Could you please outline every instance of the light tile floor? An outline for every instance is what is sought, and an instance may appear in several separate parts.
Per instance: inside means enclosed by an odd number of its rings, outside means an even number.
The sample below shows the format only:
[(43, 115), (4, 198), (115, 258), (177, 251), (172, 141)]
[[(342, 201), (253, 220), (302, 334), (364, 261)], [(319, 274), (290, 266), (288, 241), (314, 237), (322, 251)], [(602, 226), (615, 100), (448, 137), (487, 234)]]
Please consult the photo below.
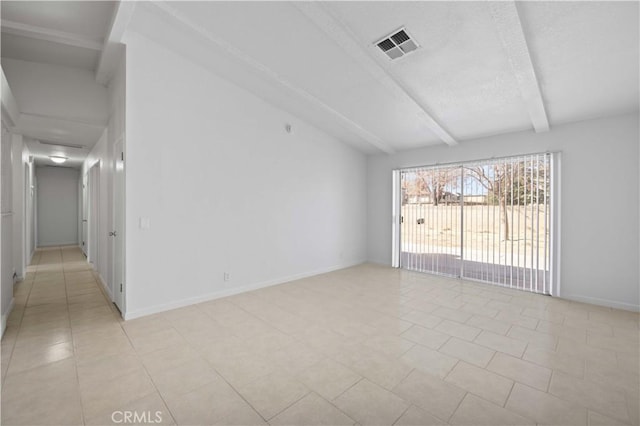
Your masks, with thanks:
[(78, 248), (63, 247), (38, 251), (24, 281), (15, 287), (15, 303), (2, 344), (2, 424), (123, 424), (125, 412), (152, 423), (251, 425), (360, 424), (396, 425), (477, 424), (614, 425), (639, 423), (639, 314), (577, 303), (480, 284), (369, 265), (360, 266), (125, 322), (107, 301)]

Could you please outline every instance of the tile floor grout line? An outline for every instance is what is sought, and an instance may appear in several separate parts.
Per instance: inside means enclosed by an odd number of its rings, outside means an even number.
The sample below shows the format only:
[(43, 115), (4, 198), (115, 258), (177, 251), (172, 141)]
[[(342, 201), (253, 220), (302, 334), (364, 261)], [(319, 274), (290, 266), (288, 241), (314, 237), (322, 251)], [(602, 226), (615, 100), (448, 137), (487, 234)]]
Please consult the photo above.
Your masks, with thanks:
[[(175, 415), (171, 412), (171, 408), (158, 388), (152, 376), (147, 367), (142, 360), (140, 355), (134, 348), (129, 336), (128, 336), (123, 328), (126, 336), (135, 352), (136, 358), (138, 358), (142, 367), (147, 375), (153, 386), (155, 391), (158, 395), (169, 413), (170, 416), (176, 425), (178, 424)], [(136, 400), (130, 402), (133, 403), (138, 401), (150, 395), (149, 394), (142, 397)], [(203, 385), (203, 387), (209, 384), (210, 382)], [(161, 348), (157, 350), (162, 350)], [(195, 389), (194, 390), (198, 389), (199, 387)]]
[(513, 382), (510, 388), (510, 390), (502, 406), (502, 407), (506, 409), (507, 402), (508, 402), (510, 397), (517, 382), (514, 379)]
[[(230, 383), (218, 370), (208, 359), (203, 357), (205, 362), (209, 365), (224, 382), (243, 400), (252, 408), (254, 412), (260, 416), (267, 424), (268, 420), (243, 396), (235, 386)], [(252, 383), (262, 378), (267, 376), (268, 374), (255, 379), (247, 384)]]
[(545, 393), (550, 393), (550, 386), (553, 379), (553, 377), (555, 370), (553, 369), (549, 369), (551, 370), (551, 374), (550, 374), (549, 378), (545, 391)]
[(84, 411), (84, 404), (81, 393), (80, 386), (76, 353), (75, 343), (72, 324), (71, 323), (71, 314), (69, 304), (69, 299), (66, 274), (64, 266), (65, 261), (63, 256), (62, 249), (60, 249), (61, 253), (61, 257), (63, 268), (63, 275), (66, 305), (69, 324), (69, 328), (71, 336), (71, 345), (75, 376), (78, 393), (78, 397), (80, 402), (80, 411), (82, 424), (86, 426), (86, 421)]
[[(20, 319), (17, 326), (18, 329), (16, 333), (16, 336), (11, 346), (11, 350), (9, 355), (9, 359), (6, 372), (2, 380), (2, 384), (4, 384), (6, 380), (9, 375), (9, 372), (13, 358), (14, 351), (19, 337), (22, 330), (22, 324), (24, 317), (29, 298), (33, 289), (33, 282), (29, 288), (29, 291), (26, 298), (25, 297), (25, 302), (24, 307), (20, 315)], [(34, 275), (34, 281), (35, 279), (35, 273)]]
[(297, 399), (295, 401), (288, 405), (286, 407), (270, 417), (267, 421), (267, 423), (274, 419), (279, 415), (287, 410), (300, 401), (305, 398), (313, 392), (312, 390), (305, 386), (307, 390), (307, 391), (304, 395)]
[[(361, 376), (359, 380), (358, 380), (350, 386), (348, 387), (333, 398), (331, 401), (335, 401), (341, 396), (354, 387), (359, 383), (364, 380), (368, 380), (363, 376)], [(377, 386), (380, 386), (373, 382), (371, 383), (373, 383)]]
[(395, 426), (395, 425), (407, 412), (412, 406), (412, 404), (411, 403), (407, 401), (409, 405), (408, 406), (394, 421), (391, 425), (391, 426)]
[(469, 392), (465, 390), (465, 393), (458, 403), (456, 407), (452, 412), (451, 414), (446, 421), (447, 424), (451, 424), (451, 420), (455, 415), (455, 414), (458, 410), (462, 404), (462, 403), (467, 397), (470, 393)]

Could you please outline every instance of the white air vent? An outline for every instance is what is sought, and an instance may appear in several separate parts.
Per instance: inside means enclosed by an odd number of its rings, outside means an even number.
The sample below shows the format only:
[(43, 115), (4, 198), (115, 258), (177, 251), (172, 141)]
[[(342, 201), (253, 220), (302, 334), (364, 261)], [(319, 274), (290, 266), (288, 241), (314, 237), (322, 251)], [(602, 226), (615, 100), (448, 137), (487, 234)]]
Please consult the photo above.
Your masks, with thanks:
[(418, 45), (404, 29), (404, 27), (379, 41), (375, 44), (392, 60), (402, 57), (418, 48)]

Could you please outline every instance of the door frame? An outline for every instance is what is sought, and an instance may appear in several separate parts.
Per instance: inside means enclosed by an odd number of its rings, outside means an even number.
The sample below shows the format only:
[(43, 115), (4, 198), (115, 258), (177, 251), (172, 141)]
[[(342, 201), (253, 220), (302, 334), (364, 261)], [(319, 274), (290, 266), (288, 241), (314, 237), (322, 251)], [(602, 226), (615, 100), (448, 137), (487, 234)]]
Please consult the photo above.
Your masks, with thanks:
[(87, 260), (92, 263), (95, 270), (99, 270), (99, 238), (98, 238), (100, 218), (99, 200), (100, 194), (100, 161), (96, 161), (87, 172), (87, 210), (86, 214), (87, 218), (87, 238), (86, 242), (87, 250)]
[[(556, 297), (561, 297), (561, 274), (560, 270), (561, 250), (561, 169), (562, 151), (548, 151), (526, 154), (509, 155), (502, 157), (495, 157), (473, 160), (462, 160), (457, 162), (428, 164), (419, 166), (404, 167), (392, 170), (392, 257), (392, 268), (402, 268), (401, 255), (402, 199), (402, 173), (408, 171), (419, 168), (426, 168), (434, 166), (457, 166), (473, 162), (490, 161), (543, 154), (549, 154), (551, 177), (549, 209), (550, 207), (550, 220), (549, 229), (550, 233), (549, 244), (549, 275), (550, 279), (549, 288), (549, 295)], [(488, 282), (466, 277), (459, 278), (471, 281)]]
[(125, 184), (126, 174), (124, 157), (125, 147), (125, 142), (124, 135), (120, 135), (114, 142), (113, 180), (112, 219), (112, 231), (116, 235), (111, 235), (113, 243), (112, 246), (112, 252), (113, 302), (120, 311), (121, 314), (124, 318), (126, 311), (126, 266), (125, 259), (126, 240), (125, 213), (126, 209), (125, 204), (126, 200), (125, 193), (126, 188)]
[(81, 249), (85, 256), (85, 258), (89, 259), (88, 252), (88, 213), (89, 191), (89, 171), (81, 177), (81, 184), (82, 188), (81, 193), (81, 210), (80, 214), (81, 218), (81, 233), (80, 237), (81, 241)]

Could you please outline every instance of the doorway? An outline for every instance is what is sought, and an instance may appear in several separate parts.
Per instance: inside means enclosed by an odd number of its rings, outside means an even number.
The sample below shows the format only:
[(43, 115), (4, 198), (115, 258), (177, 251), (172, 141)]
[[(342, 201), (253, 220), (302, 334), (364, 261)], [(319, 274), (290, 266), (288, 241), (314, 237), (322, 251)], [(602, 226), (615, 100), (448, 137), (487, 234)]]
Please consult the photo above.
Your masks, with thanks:
[(96, 162), (89, 170), (87, 174), (87, 180), (86, 215), (87, 221), (85, 222), (87, 239), (86, 242), (86, 253), (88, 261), (92, 264), (95, 270), (99, 270), (99, 258), (98, 229), (100, 217), (99, 205), (100, 171), (100, 163)]
[(81, 240), (81, 249), (85, 257), (88, 258), (88, 241), (89, 243), (88, 233), (88, 174), (85, 174), (82, 178), (82, 194), (81, 233), (82, 231)]
[(125, 288), (125, 242), (124, 238), (125, 232), (125, 174), (124, 151), (124, 138), (120, 137), (115, 143), (114, 148), (114, 177), (113, 200), (113, 217), (114, 229), (110, 234), (113, 239), (113, 282), (114, 284), (113, 295), (114, 302), (122, 314), (125, 312), (125, 298), (124, 294)]
[(399, 170), (398, 208), (399, 245), (397, 265), (406, 269), (474, 280), (550, 295), (553, 289), (552, 252), (553, 208), (553, 166), (551, 153), (522, 156)]

